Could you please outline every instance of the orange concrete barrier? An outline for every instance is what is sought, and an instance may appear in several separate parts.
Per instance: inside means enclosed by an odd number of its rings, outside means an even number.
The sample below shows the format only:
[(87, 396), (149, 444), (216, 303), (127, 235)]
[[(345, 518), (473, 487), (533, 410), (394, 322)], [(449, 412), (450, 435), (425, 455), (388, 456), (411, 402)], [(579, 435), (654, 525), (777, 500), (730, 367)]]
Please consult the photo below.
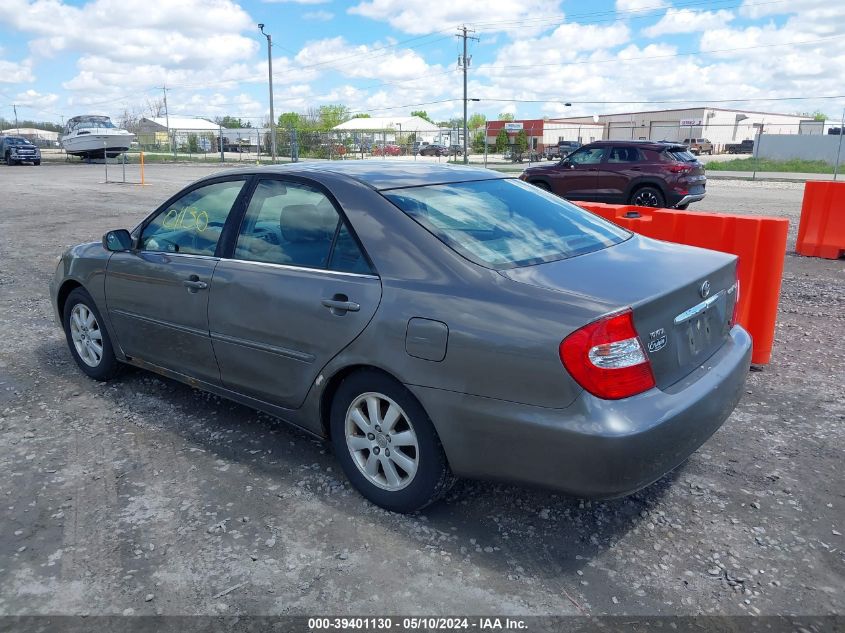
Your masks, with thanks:
[(753, 337), (752, 363), (767, 364), (771, 358), (781, 281), (785, 258), (788, 220), (782, 218), (697, 212), (584, 202), (578, 202), (580, 206), (632, 231), (652, 238), (730, 253), (739, 256), (740, 298), (738, 321)]
[(796, 247), (796, 251), (801, 255), (831, 259), (837, 259), (845, 253), (845, 182), (806, 181)]

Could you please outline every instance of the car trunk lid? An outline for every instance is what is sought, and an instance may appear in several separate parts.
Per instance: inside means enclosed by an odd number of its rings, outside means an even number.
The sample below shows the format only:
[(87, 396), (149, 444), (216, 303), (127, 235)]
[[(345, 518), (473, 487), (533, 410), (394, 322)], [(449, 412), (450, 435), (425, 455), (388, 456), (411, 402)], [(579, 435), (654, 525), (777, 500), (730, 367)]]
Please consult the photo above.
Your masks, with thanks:
[(499, 271), (502, 275), (514, 281), (554, 290), (577, 293), (611, 307), (609, 311), (631, 307), (636, 330), (650, 360), (658, 388), (666, 388), (685, 377), (719, 349), (728, 337), (736, 294), (736, 257), (728, 254), (658, 241), (636, 235), (627, 241), (603, 250), (564, 260)]

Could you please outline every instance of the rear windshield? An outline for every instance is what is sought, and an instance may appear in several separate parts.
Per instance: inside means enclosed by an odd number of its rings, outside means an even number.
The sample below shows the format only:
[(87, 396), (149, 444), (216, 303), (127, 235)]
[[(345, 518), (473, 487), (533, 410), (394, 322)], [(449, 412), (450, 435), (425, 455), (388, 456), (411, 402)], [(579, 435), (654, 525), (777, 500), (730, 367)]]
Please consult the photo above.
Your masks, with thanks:
[(497, 269), (510, 268), (563, 259), (603, 249), (628, 239), (630, 233), (558, 197), (516, 179), (497, 179), (390, 190), (382, 193), (393, 203), (449, 247), (473, 262)]
[(698, 160), (692, 153), (684, 149), (669, 149), (664, 151), (664, 154), (668, 160), (686, 162), (694, 162)]

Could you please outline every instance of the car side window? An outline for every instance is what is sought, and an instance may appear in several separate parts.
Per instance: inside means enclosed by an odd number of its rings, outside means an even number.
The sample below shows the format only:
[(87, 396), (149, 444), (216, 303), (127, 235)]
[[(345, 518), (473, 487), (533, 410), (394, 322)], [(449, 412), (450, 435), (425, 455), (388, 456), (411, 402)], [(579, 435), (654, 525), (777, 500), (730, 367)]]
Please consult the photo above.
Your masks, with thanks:
[(245, 182), (244, 178), (210, 184), (193, 190), (178, 199), (164, 209), (144, 227), (139, 242), (139, 248), (146, 251), (165, 252), (214, 256), (224, 224), (233, 205)]
[(337, 271), (369, 273), (370, 269), (357, 244), (345, 226), (331, 201), (319, 190), (305, 184), (264, 178), (256, 187), (240, 229), (234, 255), (236, 259), (321, 269), (329, 268)]
[(580, 149), (574, 152), (567, 157), (567, 161), (578, 165), (593, 164), (601, 163), (604, 152), (604, 148), (599, 147), (597, 148), (592, 148)]
[(608, 159), (608, 163), (630, 163), (639, 161), (641, 158), (640, 154), (637, 148), (631, 147), (613, 147), (610, 152)]
[(342, 224), (338, 233), (330, 262), (329, 268), (335, 271), (364, 274), (372, 274), (373, 271), (360, 249), (357, 243), (345, 224)]

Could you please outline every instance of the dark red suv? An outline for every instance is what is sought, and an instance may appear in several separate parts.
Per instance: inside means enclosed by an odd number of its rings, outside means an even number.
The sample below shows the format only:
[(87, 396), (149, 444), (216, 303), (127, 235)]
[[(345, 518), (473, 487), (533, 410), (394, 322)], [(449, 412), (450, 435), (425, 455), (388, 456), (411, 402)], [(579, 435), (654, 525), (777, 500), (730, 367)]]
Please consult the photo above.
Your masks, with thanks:
[(704, 198), (706, 181), (703, 167), (684, 145), (666, 142), (644, 141), (599, 141), (581, 147), (561, 161), (552, 165), (542, 165), (526, 169), (519, 178), (568, 199), (654, 207), (672, 207), (681, 209)]

